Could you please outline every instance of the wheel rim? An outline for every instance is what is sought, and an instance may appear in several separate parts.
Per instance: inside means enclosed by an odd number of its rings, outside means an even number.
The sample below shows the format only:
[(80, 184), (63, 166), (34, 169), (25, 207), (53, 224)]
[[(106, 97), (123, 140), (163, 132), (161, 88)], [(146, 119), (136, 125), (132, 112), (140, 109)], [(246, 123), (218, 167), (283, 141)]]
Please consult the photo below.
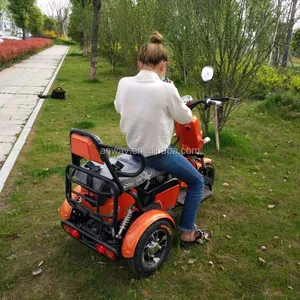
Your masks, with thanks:
[(149, 237), (143, 250), (142, 258), (142, 262), (147, 268), (152, 267), (150, 268), (156, 267), (163, 258), (165, 253), (167, 249), (168, 237), (166, 231), (162, 229), (157, 229), (159, 230), (154, 231), (150, 237)]

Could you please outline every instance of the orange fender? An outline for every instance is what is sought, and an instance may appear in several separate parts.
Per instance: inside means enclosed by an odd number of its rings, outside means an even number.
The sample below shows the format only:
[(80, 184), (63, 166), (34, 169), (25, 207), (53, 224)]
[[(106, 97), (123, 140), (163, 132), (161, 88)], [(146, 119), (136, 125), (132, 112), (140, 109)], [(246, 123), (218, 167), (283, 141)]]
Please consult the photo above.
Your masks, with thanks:
[[(62, 220), (69, 220), (72, 212), (72, 206), (68, 203), (69, 202), (65, 199), (61, 207), (60, 212), (60, 216)], [(81, 191), (81, 186), (79, 185), (75, 187), (74, 190), (75, 191), (80, 193)], [(72, 199), (75, 200), (79, 197), (76, 194), (72, 193)]]
[(69, 220), (71, 215), (72, 209), (72, 208), (66, 199), (65, 199), (62, 206), (61, 207), (60, 212), (60, 216), (62, 220)]
[(135, 249), (142, 235), (148, 227), (156, 221), (160, 219), (165, 219), (170, 220), (170, 224), (171, 223), (173, 228), (176, 228), (175, 223), (173, 219), (170, 215), (165, 212), (161, 210), (151, 210), (143, 214), (137, 219), (136, 219), (130, 227), (123, 241), (122, 248), (122, 253), (123, 257), (128, 258), (130, 258), (134, 256)]

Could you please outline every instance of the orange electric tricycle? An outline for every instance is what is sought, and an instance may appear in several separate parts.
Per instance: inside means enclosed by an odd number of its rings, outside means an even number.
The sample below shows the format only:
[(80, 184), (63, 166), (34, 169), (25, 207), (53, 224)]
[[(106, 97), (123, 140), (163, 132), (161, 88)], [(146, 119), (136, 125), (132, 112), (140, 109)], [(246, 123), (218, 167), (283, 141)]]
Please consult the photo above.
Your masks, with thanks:
[[(73, 162), (66, 167), (66, 197), (60, 211), (62, 228), (74, 238), (79, 240), (92, 249), (114, 261), (118, 261), (122, 257), (128, 259), (129, 266), (138, 276), (148, 276), (155, 272), (164, 262), (168, 256), (172, 244), (173, 236), (176, 227), (174, 219), (176, 215), (173, 209), (176, 205), (184, 203), (186, 185), (178, 179), (147, 166), (145, 157), (128, 149), (105, 145), (98, 137), (90, 133), (77, 129), (72, 129), (70, 135), (70, 145)], [(203, 143), (208, 142), (209, 138), (203, 139), (199, 121), (193, 114), (192, 122), (184, 125), (175, 122), (175, 131), (178, 144), (182, 152), (190, 162), (204, 177), (205, 185), (202, 200), (206, 199), (212, 195), (212, 187), (214, 182), (215, 172), (211, 159), (205, 157), (201, 150)], [(215, 100), (207, 99), (193, 102), (190, 96), (184, 96), (183, 99), (191, 109), (200, 103), (204, 105), (222, 105), (222, 99)], [(117, 152), (119, 156), (112, 156)]]

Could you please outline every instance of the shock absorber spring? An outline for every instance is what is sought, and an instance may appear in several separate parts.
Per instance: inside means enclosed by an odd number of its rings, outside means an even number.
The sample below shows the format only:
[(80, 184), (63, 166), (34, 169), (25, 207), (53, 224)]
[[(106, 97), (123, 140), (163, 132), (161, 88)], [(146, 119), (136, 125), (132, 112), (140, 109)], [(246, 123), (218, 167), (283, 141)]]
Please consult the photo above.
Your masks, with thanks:
[(125, 230), (129, 223), (131, 219), (132, 215), (132, 206), (134, 205), (132, 205), (128, 208), (127, 213), (123, 220), (117, 235), (116, 236), (117, 239), (120, 239), (122, 236), (123, 231)]

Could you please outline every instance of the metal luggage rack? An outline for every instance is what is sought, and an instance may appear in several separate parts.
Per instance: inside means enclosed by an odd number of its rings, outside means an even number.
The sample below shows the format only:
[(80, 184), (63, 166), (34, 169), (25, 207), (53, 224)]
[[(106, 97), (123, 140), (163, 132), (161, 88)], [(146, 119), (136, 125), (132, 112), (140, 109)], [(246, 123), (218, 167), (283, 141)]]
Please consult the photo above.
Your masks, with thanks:
[[(120, 191), (118, 187), (114, 181), (108, 178), (91, 171), (80, 166), (77, 166), (73, 164), (69, 164), (66, 168), (66, 188), (65, 192), (68, 203), (76, 210), (85, 214), (89, 214), (89, 217), (104, 224), (108, 226), (112, 226), (116, 225), (117, 221), (118, 209), (118, 196), (120, 195)], [(113, 204), (114, 202), (113, 211), (113, 215), (108, 215), (100, 214), (99, 209), (100, 205), (98, 200), (90, 197), (88, 195), (80, 193), (74, 190), (73, 183), (81, 186), (89, 192), (98, 195), (108, 198), (113, 198)], [(88, 175), (104, 181), (110, 188), (110, 192), (98, 191), (84, 183), (77, 180), (75, 176), (75, 172), (76, 170), (87, 174)], [(72, 193), (90, 202), (97, 202), (96, 211), (93, 210), (85, 206), (79, 201), (72, 199)], [(102, 219), (106, 218), (113, 221), (112, 222), (108, 222)]]

